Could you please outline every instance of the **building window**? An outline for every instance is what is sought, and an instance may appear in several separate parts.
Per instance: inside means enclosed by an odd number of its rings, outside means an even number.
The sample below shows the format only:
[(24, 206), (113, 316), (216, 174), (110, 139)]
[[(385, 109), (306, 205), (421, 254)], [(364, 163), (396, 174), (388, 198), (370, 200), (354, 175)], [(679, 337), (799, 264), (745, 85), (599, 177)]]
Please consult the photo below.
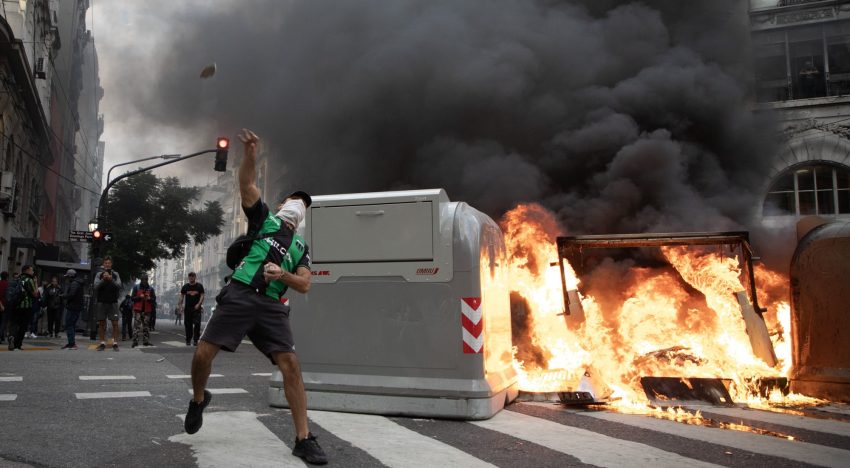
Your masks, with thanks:
[(757, 88), (757, 98), (759, 102), (769, 102), (850, 94), (850, 22), (845, 21), (822, 25), (799, 27), (776, 31), (757, 32), (753, 34)]
[(758, 42), (755, 46), (755, 68), (758, 85), (758, 99), (761, 102), (782, 101), (790, 99), (787, 74), (786, 35), (784, 31), (770, 33), (760, 34), (757, 38)]
[(792, 92), (794, 97), (803, 99), (826, 96), (826, 81), (825, 77), (823, 36), (821, 27), (795, 28), (788, 32), (788, 36), (790, 59), (791, 75), (793, 86)]
[(827, 48), (828, 62), (830, 74), (829, 80), (831, 95), (843, 95), (850, 94), (850, 28), (847, 24), (825, 25), (825, 32)]
[(819, 163), (797, 166), (786, 171), (774, 180), (764, 201), (763, 210), (764, 216), (796, 216), (819, 215), (825, 216), (850, 215), (850, 167)]

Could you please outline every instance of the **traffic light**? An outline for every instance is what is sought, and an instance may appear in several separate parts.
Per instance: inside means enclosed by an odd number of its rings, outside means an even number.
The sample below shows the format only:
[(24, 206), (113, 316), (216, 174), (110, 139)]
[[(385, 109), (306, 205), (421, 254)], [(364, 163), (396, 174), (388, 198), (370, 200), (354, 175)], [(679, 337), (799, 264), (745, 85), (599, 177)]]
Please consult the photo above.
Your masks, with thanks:
[(214, 170), (220, 172), (225, 172), (227, 163), (228, 155), (229, 143), (229, 139), (225, 137), (219, 137), (217, 140), (215, 161)]
[(95, 243), (99, 243), (103, 241), (104, 233), (99, 229), (95, 229), (92, 233), (92, 241)]

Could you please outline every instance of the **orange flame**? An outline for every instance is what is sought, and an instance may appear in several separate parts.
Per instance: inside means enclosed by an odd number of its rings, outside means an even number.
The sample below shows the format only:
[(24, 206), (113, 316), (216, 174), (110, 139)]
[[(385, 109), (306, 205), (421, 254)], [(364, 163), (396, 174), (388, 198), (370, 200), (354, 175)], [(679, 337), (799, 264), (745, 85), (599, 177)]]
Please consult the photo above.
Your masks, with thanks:
[[(731, 394), (737, 400), (752, 399), (750, 385), (760, 377), (785, 376), (790, 366), (790, 344), (787, 335), (790, 310), (780, 291), (788, 279), (763, 269), (756, 269), (758, 288), (773, 292), (759, 301), (768, 308), (764, 315), (779, 362), (774, 369), (754, 355), (735, 293), (746, 290), (741, 281), (741, 267), (736, 257), (706, 248), (662, 247), (660, 258), (667, 266), (649, 268), (607, 259), (597, 265), (582, 296), (575, 292), (584, 314), (566, 314), (555, 240), (562, 232), (553, 214), (538, 204), (519, 205), (507, 213), (501, 222), (508, 254), (515, 330), (525, 331), (520, 339), (514, 334), (514, 366), (520, 376), (520, 388), (525, 391), (540, 392), (591, 390), (597, 399), (620, 399), (621, 408), (646, 407), (647, 400), (638, 383), (640, 376), (713, 377), (733, 379)], [(564, 263), (567, 289), (578, 290), (580, 283), (571, 265)]]

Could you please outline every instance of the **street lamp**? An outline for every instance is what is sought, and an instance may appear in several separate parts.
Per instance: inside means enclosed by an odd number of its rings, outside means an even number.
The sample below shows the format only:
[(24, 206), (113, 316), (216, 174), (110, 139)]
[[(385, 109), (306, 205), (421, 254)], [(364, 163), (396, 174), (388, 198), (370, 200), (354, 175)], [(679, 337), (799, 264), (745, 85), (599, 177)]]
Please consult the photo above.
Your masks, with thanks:
[(94, 218), (88, 222), (88, 228), (89, 232), (92, 232), (97, 229), (98, 225), (98, 220), (95, 218)]
[(112, 166), (109, 170), (107, 174), (107, 184), (110, 180), (110, 175), (113, 169), (120, 166), (127, 165), (139, 162), (146, 161), (154, 159), (164, 159), (164, 160), (181, 158), (181, 154), (164, 154), (162, 155), (152, 156), (117, 164)]

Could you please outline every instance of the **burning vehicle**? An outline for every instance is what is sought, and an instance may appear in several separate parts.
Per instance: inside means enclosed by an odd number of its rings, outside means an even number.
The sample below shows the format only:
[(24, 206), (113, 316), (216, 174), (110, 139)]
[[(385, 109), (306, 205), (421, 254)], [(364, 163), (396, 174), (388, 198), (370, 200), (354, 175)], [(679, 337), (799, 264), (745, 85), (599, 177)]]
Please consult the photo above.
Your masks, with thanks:
[(788, 281), (780, 275), (755, 268), (746, 232), (557, 237), (557, 221), (546, 209), (534, 204), (520, 206), (506, 215), (503, 224), (511, 259), (511, 277), (515, 282), (514, 309), (525, 309), (514, 317), (515, 365), (520, 373), (520, 389), (529, 392), (558, 392), (564, 404), (615, 402), (627, 405), (678, 406), (696, 401), (728, 405), (736, 401), (752, 401), (787, 394), (790, 345), (787, 335), (791, 311), (787, 302), (771, 300), (762, 306), (758, 293), (759, 287), (780, 288)]

